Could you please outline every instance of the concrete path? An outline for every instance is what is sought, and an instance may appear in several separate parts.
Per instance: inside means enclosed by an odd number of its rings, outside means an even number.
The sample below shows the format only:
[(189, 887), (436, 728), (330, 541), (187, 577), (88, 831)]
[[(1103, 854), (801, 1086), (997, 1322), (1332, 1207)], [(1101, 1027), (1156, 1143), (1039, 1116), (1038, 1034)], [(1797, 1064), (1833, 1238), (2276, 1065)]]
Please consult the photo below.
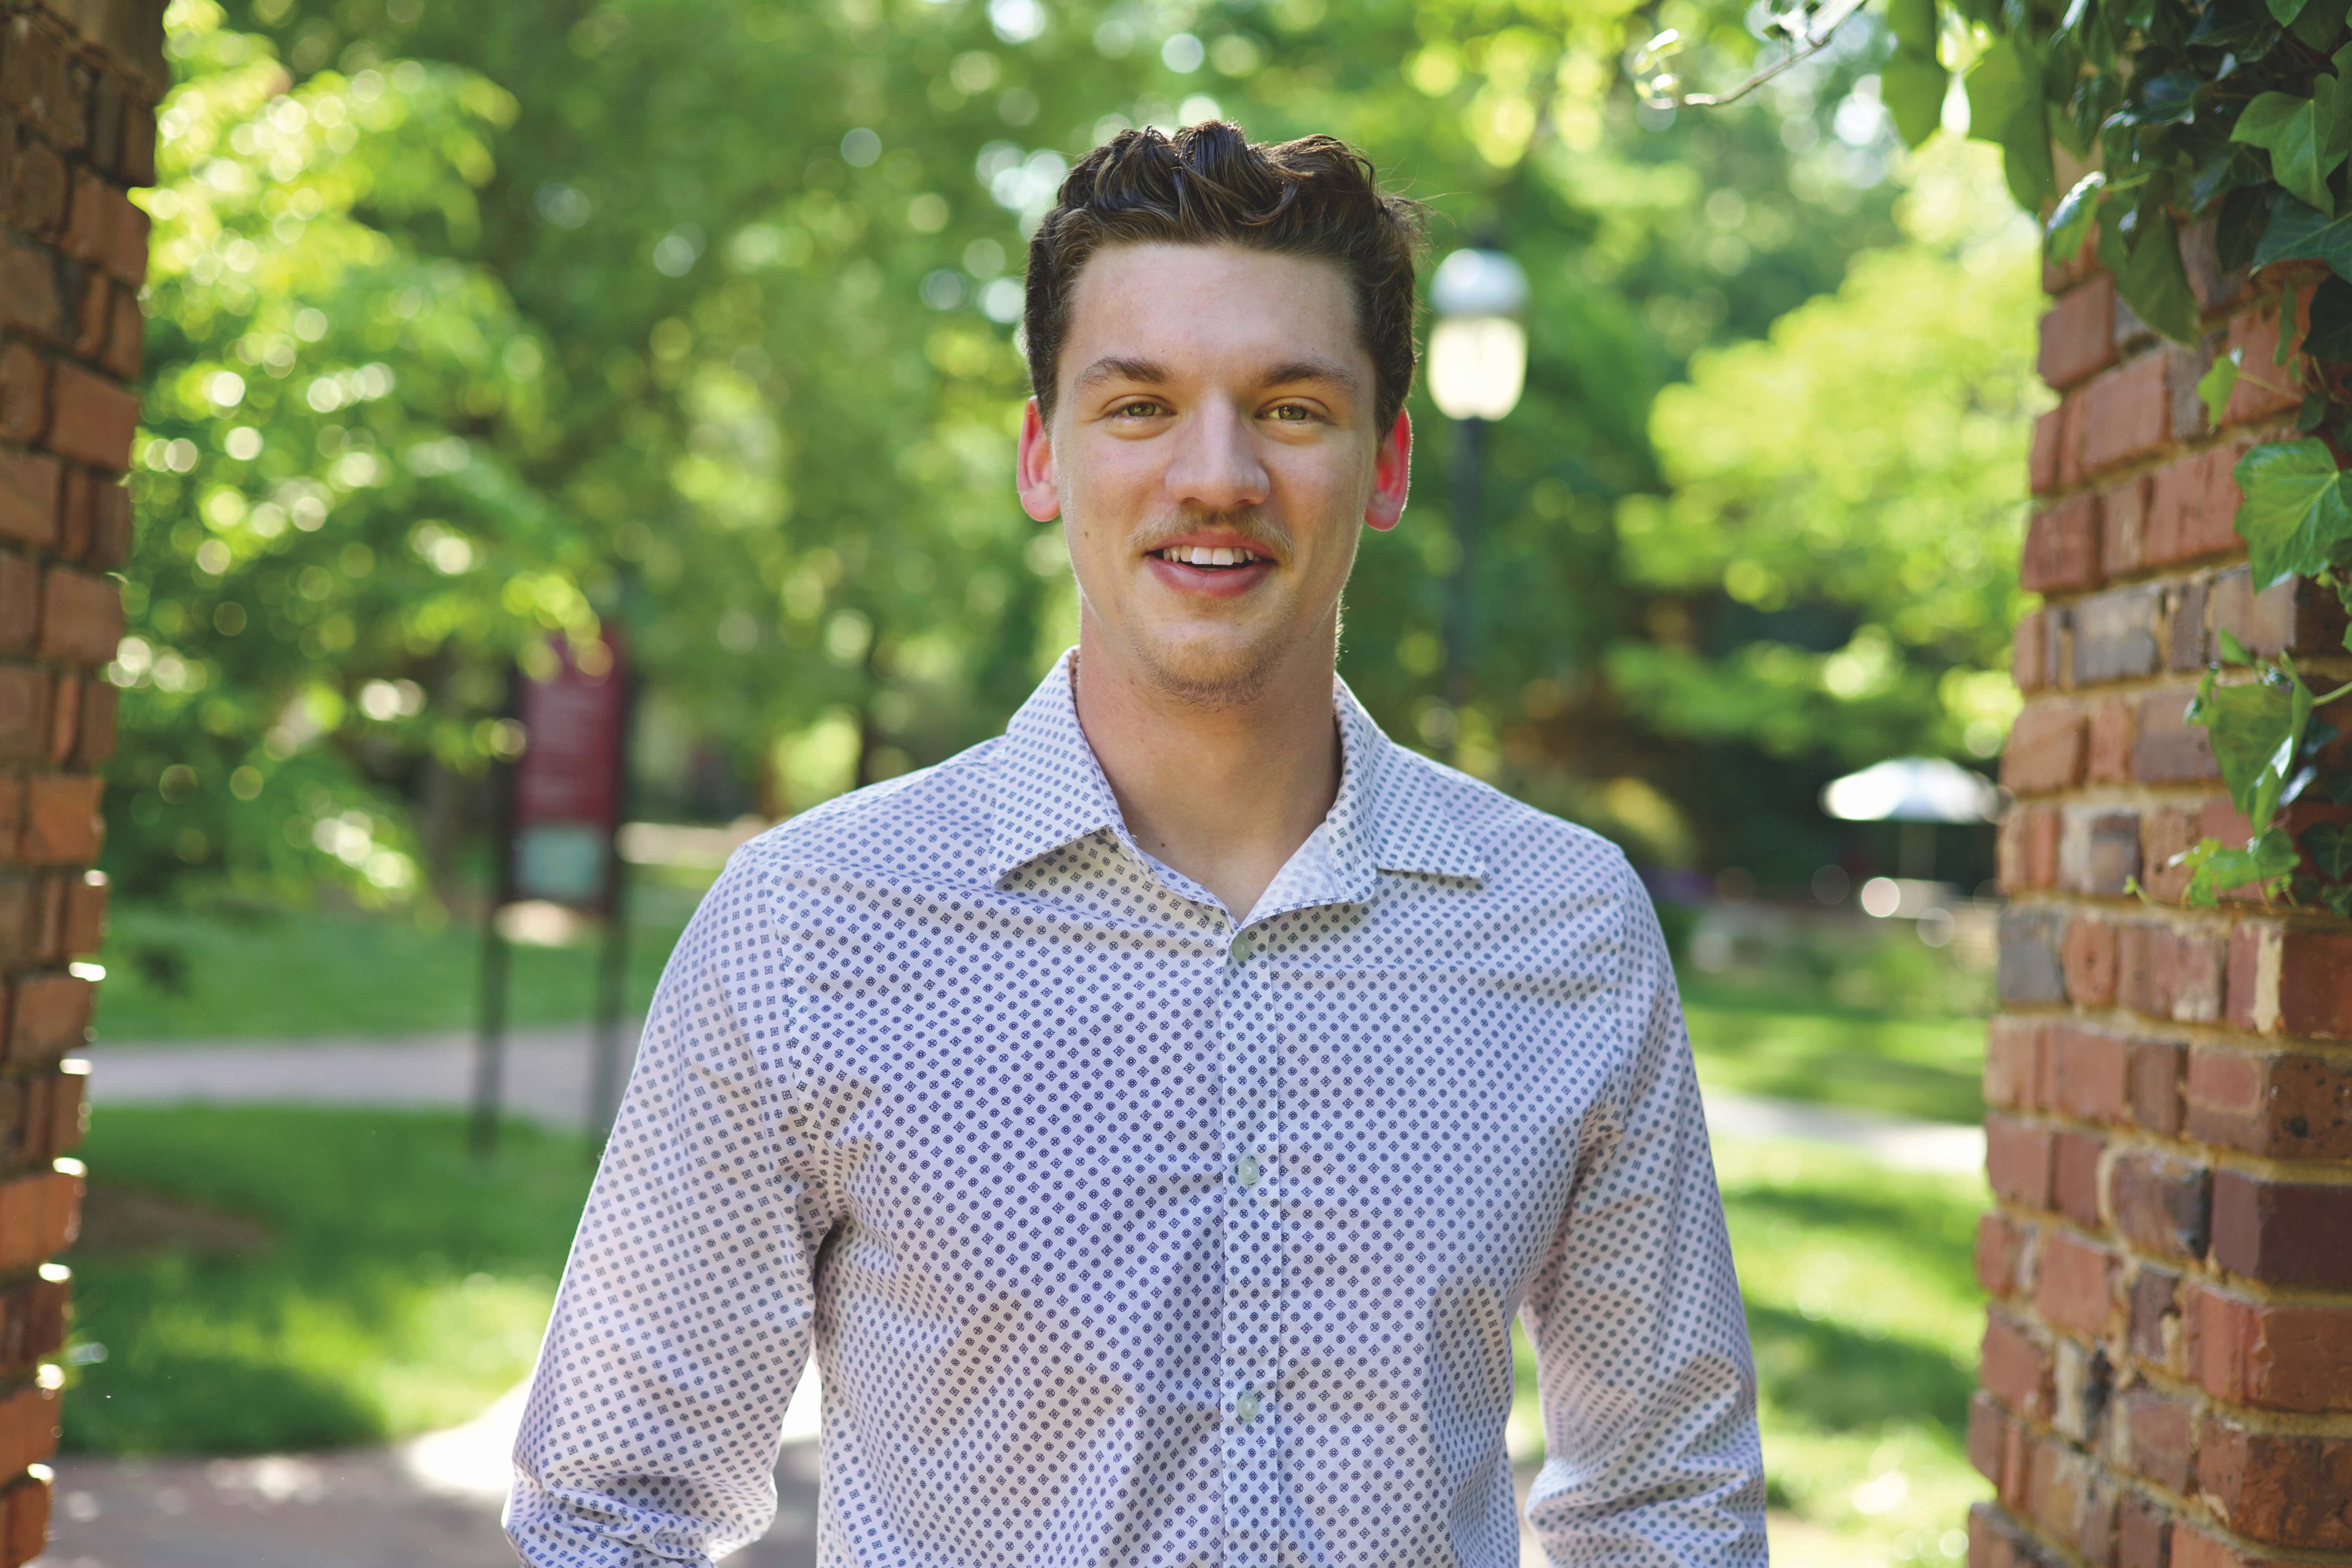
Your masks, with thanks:
[[(97, 1105), (198, 1102), (257, 1102), (462, 1108), (471, 1103), (476, 1047), (467, 1036), (439, 1036), (394, 1040), (148, 1045), (102, 1041), (93, 1047), (92, 1094)], [(1713, 1134), (1748, 1139), (1785, 1139), (1842, 1146), (1865, 1152), (1897, 1169), (1966, 1174), (1982, 1170), (1985, 1146), (1981, 1128), (1923, 1121), (1836, 1107), (1757, 1098), (1709, 1088), (1704, 1094)], [(505, 1058), (505, 1103), (513, 1112), (557, 1125), (579, 1128), (587, 1121), (592, 1054), (586, 1029), (573, 1026), (519, 1031), (508, 1037)], [(633, 1020), (623, 1029), (624, 1058), (632, 1061), (642, 1020)]]

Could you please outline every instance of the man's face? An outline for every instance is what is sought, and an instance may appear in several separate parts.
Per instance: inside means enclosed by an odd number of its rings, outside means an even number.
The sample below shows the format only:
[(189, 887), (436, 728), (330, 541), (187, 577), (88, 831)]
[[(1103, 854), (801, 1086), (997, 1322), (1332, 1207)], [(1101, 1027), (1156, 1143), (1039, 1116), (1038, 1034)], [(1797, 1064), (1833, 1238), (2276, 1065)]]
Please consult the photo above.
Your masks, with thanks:
[(1359, 526), (1392, 527), (1404, 505), (1411, 434), (1402, 413), (1386, 431), (1374, 428), (1374, 374), (1346, 275), (1332, 262), (1224, 247), (1155, 243), (1110, 247), (1091, 257), (1079, 275), (1057, 369), (1055, 414), (1046, 425), (1033, 402), (1024, 423), (1020, 476), (1024, 508), (1038, 521), (1062, 517), (1082, 602), (1082, 647), (1121, 664), (1167, 694), (1213, 707), (1246, 701), (1296, 660), (1328, 669), (1342, 590), (1355, 557)]

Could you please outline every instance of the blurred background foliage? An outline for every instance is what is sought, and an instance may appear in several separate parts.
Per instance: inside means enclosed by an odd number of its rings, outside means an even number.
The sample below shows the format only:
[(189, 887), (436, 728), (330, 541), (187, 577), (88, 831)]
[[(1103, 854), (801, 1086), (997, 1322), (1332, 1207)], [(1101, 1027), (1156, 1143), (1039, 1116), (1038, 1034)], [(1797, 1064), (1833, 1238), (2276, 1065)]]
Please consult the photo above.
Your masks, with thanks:
[(2011, 615), (2035, 303), (2030, 228), (2010, 210), (1988, 148), (1947, 135), (1902, 155), (1876, 92), (1889, 42), (1870, 20), (1730, 110), (1677, 114), (1637, 106), (1621, 57), (1663, 24), (1685, 31), (1692, 76), (1735, 74), (1754, 47), (1741, 16), (1670, 1), (1634, 11), (1619, 0), (814, 0), (430, 5), (411, 0), (174, 0), (153, 272), (146, 433), (139, 448), (123, 752), (114, 770), (110, 868), (134, 895), (225, 885), (279, 899), (329, 883), (377, 904), (462, 891), (480, 858), (487, 763), (515, 741), (500, 712), (512, 660), (616, 623), (643, 679), (637, 814), (689, 822), (777, 814), (938, 759), (993, 733), (1076, 626), (1059, 536), (1024, 519), (1008, 483), (1024, 374), (1014, 343), (1024, 239), (1074, 157), (1122, 126), (1230, 116), (1264, 139), (1328, 130), (1368, 148), (1389, 181), (1432, 205), (1437, 252), (1476, 239), (1507, 248), (1532, 278), (1528, 392), (1493, 435), (1467, 701), (1440, 700), (1441, 631), (1459, 556), (1439, 484), (1454, 433), (1416, 396), (1423, 485), (1402, 530), (1368, 541), (1351, 595), (1342, 671), (1393, 733), (1623, 840), (1645, 861), (1795, 884), (1842, 848), (1813, 799), (1826, 777), (1890, 751), (1990, 755), (2016, 700), (1999, 668)]

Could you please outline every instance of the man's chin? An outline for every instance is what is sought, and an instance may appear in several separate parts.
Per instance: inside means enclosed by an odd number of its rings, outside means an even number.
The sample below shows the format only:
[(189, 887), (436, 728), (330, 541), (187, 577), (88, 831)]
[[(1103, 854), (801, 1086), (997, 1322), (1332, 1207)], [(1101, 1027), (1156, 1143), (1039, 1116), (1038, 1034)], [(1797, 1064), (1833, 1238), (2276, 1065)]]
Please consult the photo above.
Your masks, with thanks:
[(1145, 637), (1136, 647), (1144, 674), (1166, 695), (1196, 706), (1223, 708), (1246, 704), (1263, 693), (1280, 662), (1283, 650), (1269, 640), (1234, 636), (1231, 628), (1223, 628), (1226, 635), (1209, 637)]

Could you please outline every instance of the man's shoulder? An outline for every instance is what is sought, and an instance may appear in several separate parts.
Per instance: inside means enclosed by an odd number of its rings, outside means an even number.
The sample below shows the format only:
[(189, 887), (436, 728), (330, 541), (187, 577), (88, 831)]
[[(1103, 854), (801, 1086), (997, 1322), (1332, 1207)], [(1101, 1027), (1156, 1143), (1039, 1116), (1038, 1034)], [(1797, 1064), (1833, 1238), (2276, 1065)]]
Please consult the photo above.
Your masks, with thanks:
[(780, 822), (740, 847), (730, 860), (730, 872), (792, 880), (812, 875), (868, 879), (908, 879), (929, 882), (981, 862), (989, 842), (993, 753), (1004, 743), (999, 735), (935, 764), (838, 795)]
[(1587, 883), (1635, 877), (1623, 852), (1616, 843), (1599, 833), (1517, 798), (1484, 780), (1399, 745), (1393, 749), (1398, 780), (1415, 809), (1442, 816), (1484, 858), (1489, 876), (1513, 879), (1532, 871)]

